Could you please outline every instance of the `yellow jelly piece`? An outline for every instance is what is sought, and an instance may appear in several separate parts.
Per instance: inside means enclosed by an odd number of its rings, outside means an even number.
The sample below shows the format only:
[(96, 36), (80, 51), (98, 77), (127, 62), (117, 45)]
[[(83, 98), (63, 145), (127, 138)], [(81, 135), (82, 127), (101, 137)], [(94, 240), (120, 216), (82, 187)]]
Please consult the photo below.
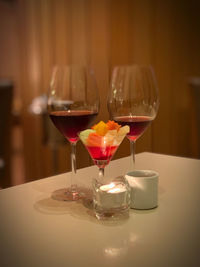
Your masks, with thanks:
[(108, 129), (108, 126), (102, 121), (100, 121), (100, 122), (92, 127), (92, 129), (96, 131), (96, 133), (102, 136), (103, 136), (107, 133)]

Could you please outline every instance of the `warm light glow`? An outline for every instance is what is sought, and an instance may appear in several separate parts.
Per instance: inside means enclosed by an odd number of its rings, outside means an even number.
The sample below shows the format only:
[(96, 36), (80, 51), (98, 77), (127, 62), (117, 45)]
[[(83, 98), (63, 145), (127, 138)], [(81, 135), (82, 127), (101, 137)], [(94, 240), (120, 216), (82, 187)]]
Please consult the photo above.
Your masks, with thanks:
[(116, 184), (112, 182), (112, 183), (105, 185), (104, 185), (99, 188), (103, 191), (105, 191), (109, 193), (117, 193), (124, 192), (126, 190), (123, 185), (119, 184), (116, 185)]
[(99, 188), (103, 191), (108, 191), (112, 188), (116, 186), (115, 185), (114, 183), (109, 183), (111, 184), (103, 185)]
[(130, 233), (129, 240), (131, 243), (136, 243), (134, 242), (138, 241), (139, 238), (138, 235), (137, 235), (134, 233)]
[(106, 254), (112, 257), (115, 257), (119, 255), (120, 253), (120, 248), (106, 248), (105, 251)]
[[(120, 241), (119, 247), (106, 247), (104, 251), (106, 255), (106, 256), (115, 258), (116, 257), (123, 255), (125, 255), (127, 253), (128, 247), (129, 247), (133, 248), (137, 243), (138, 241), (139, 243), (140, 237), (138, 235), (132, 232), (131, 232), (127, 238)], [(121, 247), (120, 245), (121, 243)]]
[(136, 187), (142, 189), (140, 190), (144, 190), (144, 189), (143, 185), (142, 185), (140, 180), (136, 181), (138, 180), (134, 179), (134, 177), (128, 176), (126, 176), (126, 178), (128, 181), (130, 186), (132, 187)]
[(121, 191), (121, 189), (119, 188), (115, 188), (111, 189), (107, 192), (112, 193), (116, 193)]
[(143, 183), (142, 185), (140, 181), (136, 181), (135, 179), (134, 183), (134, 187), (135, 185), (136, 187), (142, 189), (140, 190), (144, 190), (144, 188)]

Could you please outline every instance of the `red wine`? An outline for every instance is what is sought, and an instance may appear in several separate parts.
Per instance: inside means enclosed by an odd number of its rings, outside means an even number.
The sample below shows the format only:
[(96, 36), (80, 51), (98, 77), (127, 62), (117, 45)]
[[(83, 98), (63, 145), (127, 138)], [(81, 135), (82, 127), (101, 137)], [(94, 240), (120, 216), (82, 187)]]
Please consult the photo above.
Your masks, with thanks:
[(127, 125), (130, 127), (130, 131), (127, 135), (128, 139), (132, 140), (133, 141), (137, 140), (139, 136), (141, 136), (146, 129), (150, 124), (152, 120), (152, 118), (147, 116), (121, 116), (119, 117), (115, 117), (114, 120), (122, 126)]
[(71, 110), (69, 111), (53, 111), (50, 113), (50, 117), (54, 124), (61, 133), (71, 142), (75, 142), (79, 139), (77, 134), (81, 131), (87, 128), (94, 118), (96, 117), (97, 113), (91, 112), (93, 111), (83, 110)]

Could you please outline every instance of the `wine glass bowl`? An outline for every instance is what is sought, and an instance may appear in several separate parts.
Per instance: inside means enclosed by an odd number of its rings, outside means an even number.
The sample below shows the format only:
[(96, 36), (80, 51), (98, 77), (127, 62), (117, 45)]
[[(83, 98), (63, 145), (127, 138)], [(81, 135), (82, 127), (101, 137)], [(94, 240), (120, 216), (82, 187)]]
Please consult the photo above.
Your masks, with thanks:
[(158, 90), (155, 75), (152, 66), (132, 65), (126, 66), (118, 66), (114, 68), (112, 73), (110, 89), (108, 99), (108, 110), (111, 118), (121, 125), (129, 125), (130, 129), (129, 133), (127, 134), (127, 138), (129, 139), (131, 147), (131, 155), (133, 156), (133, 160), (135, 163), (134, 149), (134, 145), (136, 141), (144, 132), (155, 118), (157, 114), (159, 103)]
[(71, 66), (56, 66), (53, 70), (48, 101), (48, 112), (52, 121), (61, 133), (71, 142), (78, 142), (78, 132), (86, 128), (94, 119), (97, 116), (99, 108), (99, 98), (97, 88), (93, 71), (85, 67), (73, 65)]
[(48, 97), (48, 113), (53, 123), (56, 127), (71, 144), (71, 155), (72, 173), (71, 186), (57, 191), (53, 193), (53, 198), (61, 200), (75, 200), (81, 197), (75, 182), (76, 166), (76, 144), (79, 139), (78, 132), (79, 132), (87, 128), (97, 115), (99, 110), (99, 97), (94, 74), (93, 70), (83, 66), (72, 65), (70, 66), (58, 66), (54, 67), (52, 75)]

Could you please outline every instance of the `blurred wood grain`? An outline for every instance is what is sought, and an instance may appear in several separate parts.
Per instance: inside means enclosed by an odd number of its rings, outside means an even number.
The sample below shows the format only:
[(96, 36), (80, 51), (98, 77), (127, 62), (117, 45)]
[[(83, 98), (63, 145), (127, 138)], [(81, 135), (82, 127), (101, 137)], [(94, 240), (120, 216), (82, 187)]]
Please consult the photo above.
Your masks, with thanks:
[[(200, 157), (200, 152), (197, 148), (198, 137), (196, 132), (197, 128), (190, 91), (187, 82), (189, 76), (200, 76), (200, 23), (199, 16), (200, 4), (194, 0), (189, 1), (131, 0), (36, 0), (18, 0), (11, 3), (0, 3), (0, 7), (5, 11), (4, 18), (4, 24), (10, 15), (13, 22), (9, 27), (5, 24), (0, 26), (1, 31), (4, 37), (0, 43), (0, 51), (3, 55), (4, 60), (0, 62), (0, 76), (11, 74), (16, 84), (15, 96), (22, 104), (22, 122), (24, 141), (24, 148), (26, 176), (26, 181), (53, 175), (53, 156), (50, 146), (43, 143), (43, 125), (40, 117), (31, 115), (28, 111), (29, 106), (33, 98), (47, 92), (52, 68), (55, 64), (86, 63), (91, 64), (96, 73), (101, 102), (101, 108), (98, 119), (108, 120), (108, 115), (106, 102), (109, 85), (109, 78), (112, 67), (118, 64), (150, 64), (154, 67), (158, 82), (160, 97), (160, 106), (158, 116), (151, 126), (137, 142), (137, 152), (148, 151), (190, 157)], [(70, 148), (68, 143), (58, 147), (59, 166), (57, 172), (64, 172), (70, 169)], [(92, 163), (82, 145), (78, 143), (77, 150), (78, 167), (87, 166)], [(129, 155), (129, 144), (127, 140), (125, 140), (114, 158)], [(7, 35), (12, 39), (6, 40)]]

